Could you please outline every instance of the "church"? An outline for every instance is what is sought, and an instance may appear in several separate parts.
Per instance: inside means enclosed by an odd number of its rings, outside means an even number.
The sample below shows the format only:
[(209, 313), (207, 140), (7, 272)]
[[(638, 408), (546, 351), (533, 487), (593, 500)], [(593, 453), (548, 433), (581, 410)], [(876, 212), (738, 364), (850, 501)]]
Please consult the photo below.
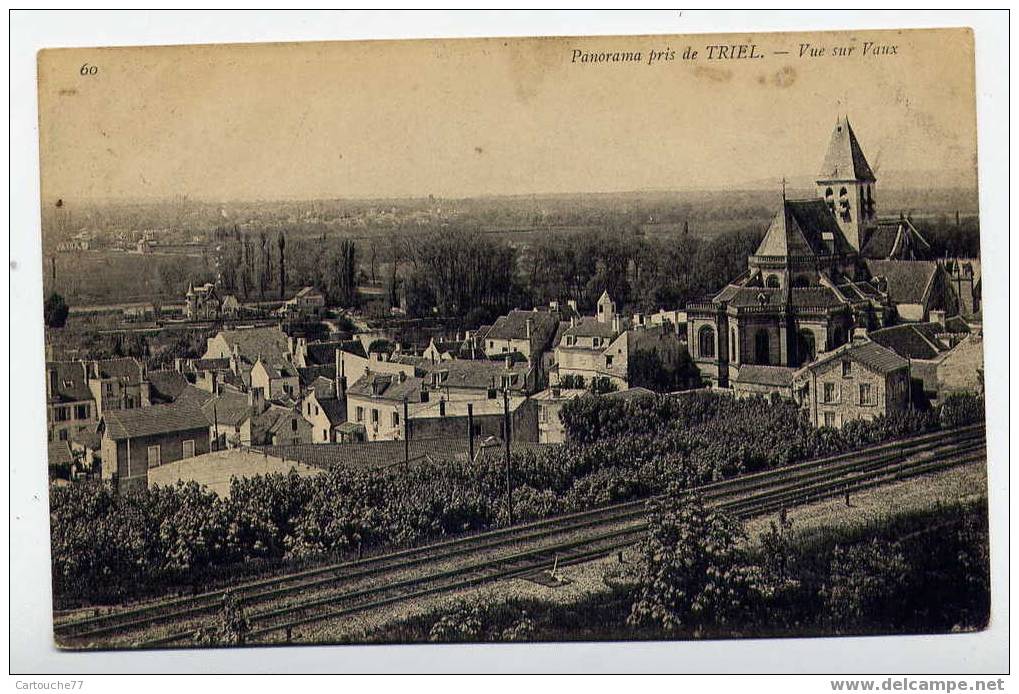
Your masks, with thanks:
[(879, 266), (884, 273), (932, 274), (917, 281), (942, 289), (925, 293), (919, 320), (926, 320), (930, 310), (946, 310), (952, 315), (950, 284), (938, 274), (945, 271), (939, 263), (919, 262), (931, 246), (905, 217), (890, 220), (877, 218), (876, 179), (846, 115), (837, 120), (816, 181), (816, 197), (798, 201), (784, 198), (756, 252), (748, 258), (748, 269), (712, 297), (687, 304), (688, 351), (704, 377), (713, 387), (783, 389), (791, 383), (794, 370), (863, 333), (899, 321), (894, 288), (889, 286), (888, 278), (871, 270)]

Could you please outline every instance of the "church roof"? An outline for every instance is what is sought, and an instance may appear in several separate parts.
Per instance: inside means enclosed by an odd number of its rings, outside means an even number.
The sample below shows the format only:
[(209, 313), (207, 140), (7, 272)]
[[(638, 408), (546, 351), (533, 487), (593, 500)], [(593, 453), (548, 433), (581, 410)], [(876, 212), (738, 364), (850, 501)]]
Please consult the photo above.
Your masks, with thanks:
[[(784, 200), (782, 209), (775, 216), (755, 254), (759, 256), (808, 256), (827, 255), (833, 253), (847, 253), (853, 250), (844, 236), (834, 216), (822, 199), (813, 200)], [(830, 236), (832, 247), (830, 251), (825, 239)]]
[(924, 298), (938, 268), (938, 263), (931, 261), (875, 260), (866, 260), (866, 266), (873, 277), (882, 277), (887, 283), (887, 292), (890, 299), (895, 303), (919, 304), (923, 302)]
[(832, 134), (825, 157), (818, 175), (818, 181), (834, 180), (875, 182), (876, 179), (864, 155), (847, 116), (839, 116)]
[(861, 248), (861, 255), (866, 258), (881, 259), (916, 260), (922, 259), (930, 253), (931, 247), (927, 241), (908, 219), (899, 219), (881, 220), (867, 232), (865, 239)]

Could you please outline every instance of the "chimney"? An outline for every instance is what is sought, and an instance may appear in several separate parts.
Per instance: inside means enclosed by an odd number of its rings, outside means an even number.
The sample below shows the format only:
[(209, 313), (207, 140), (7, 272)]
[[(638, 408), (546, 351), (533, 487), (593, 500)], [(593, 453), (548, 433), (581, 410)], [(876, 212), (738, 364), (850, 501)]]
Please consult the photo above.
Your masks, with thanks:
[(505, 359), (505, 366), (506, 370), (510, 370), (512, 369), (513, 361), (511, 356), (506, 356)]
[(930, 310), (929, 313), (930, 321), (938, 324), (941, 328), (945, 328), (946, 324), (946, 312), (943, 310)]
[(572, 299), (571, 299), (567, 301), (567, 305), (575, 312), (577, 312), (577, 304), (576, 300)]
[(621, 321), (620, 316), (614, 314), (613, 318), (612, 327), (614, 332), (617, 333), (621, 332)]
[(575, 315), (571, 315), (570, 320), (570, 326), (571, 328), (576, 326), (576, 317)]
[(532, 336), (532, 326), (533, 322), (532, 318), (527, 318), (525, 323), (526, 329), (526, 337), (529, 341)]
[(264, 390), (260, 387), (252, 387), (248, 393), (248, 402), (253, 414), (261, 414), (265, 408)]

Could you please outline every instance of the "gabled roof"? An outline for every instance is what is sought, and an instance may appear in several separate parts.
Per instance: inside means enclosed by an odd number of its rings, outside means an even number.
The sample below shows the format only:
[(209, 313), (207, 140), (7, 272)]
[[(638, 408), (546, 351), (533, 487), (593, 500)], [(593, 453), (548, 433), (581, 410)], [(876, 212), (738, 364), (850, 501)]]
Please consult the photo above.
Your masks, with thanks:
[(881, 277), (887, 281), (887, 292), (890, 299), (893, 303), (900, 303), (917, 304), (922, 303), (938, 269), (938, 263), (930, 261), (870, 260), (866, 260), (866, 265), (872, 277)]
[(186, 378), (181, 373), (174, 370), (157, 370), (148, 372), (147, 379), (150, 385), (150, 399), (174, 402), (189, 384)]
[(74, 458), (71, 452), (69, 443), (66, 441), (57, 440), (48, 443), (48, 465), (68, 464), (72, 463)]
[(949, 348), (940, 342), (938, 335), (944, 331), (938, 323), (927, 323), (905, 324), (872, 331), (869, 335), (870, 339), (879, 344), (890, 349), (903, 358), (928, 360), (933, 359)]
[(230, 359), (226, 357), (222, 358), (196, 359), (192, 362), (195, 371), (225, 371), (230, 369)]
[(931, 246), (918, 230), (905, 218), (891, 220), (881, 220), (868, 230), (860, 252), (862, 257), (877, 259), (916, 260), (926, 258), (931, 251)]
[(54, 386), (49, 398), (49, 402), (71, 402), (93, 400), (92, 393), (88, 387), (85, 375), (85, 368), (82, 362), (48, 362), (47, 367), (47, 378), (50, 378), (50, 371), (55, 372), (54, 382), (50, 385)]
[(397, 374), (383, 374), (374, 373), (364, 375), (348, 388), (348, 397), (363, 397), (402, 402), (405, 396), (409, 402), (415, 403), (421, 401), (421, 392), (425, 380), (419, 377), (406, 376), (402, 382)]
[(485, 337), (485, 339), (516, 339), (520, 340), (527, 339), (527, 322), (531, 320), (531, 344), (539, 346), (546, 343), (554, 333), (558, 324), (558, 317), (548, 311), (511, 310), (507, 315), (499, 317)]
[[(841, 230), (833, 214), (822, 199), (811, 200), (784, 200), (782, 208), (775, 216), (755, 253), (759, 256), (821, 256), (833, 253), (848, 253), (853, 250)], [(826, 239), (831, 238), (831, 249)]]
[(142, 381), (143, 368), (140, 362), (133, 358), (126, 357), (114, 359), (102, 360), (94, 362), (94, 368), (98, 373), (99, 378), (104, 379), (117, 379), (129, 383), (136, 384)]
[(247, 394), (227, 391), (206, 401), (200, 407), (206, 418), (207, 424), (222, 426), (238, 426), (253, 415)]
[(779, 387), (786, 388), (791, 386), (796, 369), (787, 367), (760, 365), (740, 365), (736, 383), (762, 385), (772, 387)]
[(175, 432), (202, 429), (208, 431), (208, 421), (202, 410), (189, 403), (174, 403), (122, 410), (111, 410), (104, 413), (105, 435), (113, 440), (167, 434)]
[(316, 399), (322, 411), (329, 421), (331, 426), (336, 426), (346, 421), (346, 405), (345, 400), (340, 400), (334, 397), (331, 398), (325, 397)]
[(275, 364), (263, 358), (256, 360), (256, 364), (261, 363), (267, 374), (270, 379), (290, 378), (297, 377), (299, 378), (299, 374), (296, 368), (289, 362), (284, 360)]
[(253, 364), (260, 356), (265, 360), (275, 363), (285, 361), (289, 350), (287, 336), (278, 326), (223, 330), (219, 334), (228, 346), (231, 353), (236, 345), (241, 356)]
[(611, 323), (603, 322), (598, 321), (596, 317), (584, 316), (578, 318), (575, 325), (566, 327), (563, 331), (563, 336), (584, 337), (601, 337), (607, 339), (613, 339), (617, 334)]
[(434, 375), (439, 375), (442, 379), (440, 385), (451, 387), (485, 389), (493, 387), (500, 387), (503, 375), (517, 376), (517, 387), (523, 387), (525, 379), (530, 370), (525, 362), (512, 362), (510, 369), (506, 368), (504, 359), (490, 361), (486, 360), (450, 360), (433, 363), (427, 361), (420, 366), (426, 374), (425, 382), (430, 383)]
[(864, 342), (853, 342), (821, 355), (813, 362), (802, 367), (795, 373), (798, 375), (834, 360), (847, 357), (862, 364), (869, 369), (878, 373), (886, 374), (896, 370), (908, 367), (908, 362), (893, 351), (875, 342), (869, 340)]
[(367, 354), (360, 340), (354, 339), (350, 340), (344, 340), (308, 343), (306, 347), (305, 363), (309, 366), (322, 365), (335, 365), (335, 353), (337, 349), (360, 357), (367, 358)]
[(847, 116), (843, 115), (838, 118), (834, 129), (820, 170), (818, 174), (818, 181), (863, 181), (874, 182), (876, 179), (862, 151), (861, 147), (849, 122)]
[(302, 388), (312, 387), (319, 379), (324, 379), (332, 383), (336, 376), (336, 369), (334, 365), (322, 365), (320, 366), (311, 366), (297, 369), (299, 377), (299, 383)]

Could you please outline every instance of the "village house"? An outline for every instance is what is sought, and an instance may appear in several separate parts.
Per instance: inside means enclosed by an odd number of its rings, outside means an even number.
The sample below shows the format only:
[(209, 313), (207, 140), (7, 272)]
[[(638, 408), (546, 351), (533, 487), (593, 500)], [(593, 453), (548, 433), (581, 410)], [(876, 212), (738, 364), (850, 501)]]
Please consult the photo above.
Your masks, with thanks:
[[(655, 385), (652, 381), (674, 371), (687, 352), (674, 326), (664, 315), (655, 324), (645, 315), (638, 313), (630, 323), (617, 313), (615, 301), (604, 291), (597, 304), (596, 316), (571, 318), (569, 325), (562, 332), (555, 350), (554, 383), (574, 387), (590, 387), (599, 382), (618, 389), (629, 388), (635, 380), (648, 385)], [(641, 364), (637, 355), (656, 364), (654, 369), (650, 363)]]
[(504, 442), (506, 436), (505, 417), (509, 413), (511, 441), (518, 443), (539, 443), (538, 412), (538, 403), (532, 399), (522, 396), (471, 401), (447, 400), (441, 397), (431, 397), (428, 402), (420, 404), (409, 412), (410, 420), (408, 435), (410, 440), (433, 439), (467, 439), (469, 429), (475, 438), (494, 437)]
[(569, 389), (553, 386), (536, 394), (532, 398), (537, 405), (538, 443), (547, 444), (563, 443), (566, 439), (566, 431), (560, 417), (560, 412), (566, 403), (578, 397), (590, 394), (586, 389)]
[(335, 443), (341, 440), (339, 428), (346, 420), (346, 398), (345, 387), (338, 378), (330, 379), (319, 377), (312, 382), (300, 405), (302, 417), (311, 425), (312, 443)]
[(547, 363), (543, 359), (544, 354), (551, 351), (559, 322), (558, 314), (548, 310), (512, 310), (506, 315), (498, 318), (484, 336), (482, 348), (488, 358), (503, 358), (509, 355), (519, 354), (532, 365), (538, 367), (543, 378)]
[(898, 260), (867, 260), (866, 265), (874, 284), (887, 298), (894, 307), (898, 320), (920, 322), (930, 320), (930, 311), (942, 311), (949, 315), (959, 314), (958, 301), (951, 287), (949, 277), (942, 262), (932, 261)]
[(185, 317), (189, 320), (205, 320), (218, 318), (222, 312), (222, 303), (217, 291), (216, 286), (212, 283), (206, 283), (196, 287), (190, 281), (185, 297)]
[(401, 372), (395, 373), (373, 373), (370, 369), (348, 387), (346, 395), (346, 422), (340, 429), (343, 439), (365, 441), (404, 439), (406, 435), (404, 424), (404, 405), (406, 402), (408, 412), (423, 403), (428, 403), (431, 397), (425, 379)]
[(98, 431), (101, 441), (102, 478), (106, 480), (116, 479), (120, 491), (129, 491), (146, 487), (149, 468), (210, 452), (210, 445), (208, 420), (201, 409), (190, 404), (174, 403), (133, 409), (109, 410), (102, 415)]
[(326, 304), (326, 299), (324, 294), (314, 287), (306, 286), (299, 290), (295, 296), (287, 300), (280, 309), (281, 313), (291, 318), (308, 318), (318, 316), (324, 312)]
[(910, 406), (910, 378), (908, 362), (890, 350), (873, 341), (862, 339), (836, 348), (796, 372), (793, 381), (793, 392), (813, 425), (840, 428), (847, 422), (855, 420), (872, 420), (879, 416), (904, 411)]
[(915, 401), (920, 398), (934, 404), (946, 395), (958, 392), (982, 393), (983, 389), (983, 363), (982, 340), (963, 319), (957, 316), (946, 319), (942, 312), (931, 311), (933, 321), (921, 323), (908, 323), (874, 331), (869, 334), (870, 339), (893, 351), (909, 362)]
[(92, 392), (88, 386), (85, 362), (49, 362), (46, 366), (47, 430), (48, 441), (67, 441), (73, 433), (99, 421)]
[(106, 411), (147, 407), (151, 404), (149, 384), (146, 379), (146, 368), (139, 360), (132, 358), (118, 358), (114, 359), (87, 362), (86, 372), (88, 388), (96, 405), (96, 417), (101, 417)]
[(260, 388), (268, 395), (268, 400), (281, 400), (298, 397), (300, 393), (299, 373), (294, 365), (287, 361), (282, 361), (275, 365), (257, 358), (250, 371), (249, 388), (254, 389)]
[(513, 357), (507, 356), (499, 360), (459, 360), (431, 361), (426, 359), (418, 360), (415, 375), (422, 376), (427, 387), (447, 400), (470, 400), (493, 399), (504, 389), (516, 394), (532, 394), (537, 391), (538, 377), (537, 368), (524, 361), (514, 361)]

